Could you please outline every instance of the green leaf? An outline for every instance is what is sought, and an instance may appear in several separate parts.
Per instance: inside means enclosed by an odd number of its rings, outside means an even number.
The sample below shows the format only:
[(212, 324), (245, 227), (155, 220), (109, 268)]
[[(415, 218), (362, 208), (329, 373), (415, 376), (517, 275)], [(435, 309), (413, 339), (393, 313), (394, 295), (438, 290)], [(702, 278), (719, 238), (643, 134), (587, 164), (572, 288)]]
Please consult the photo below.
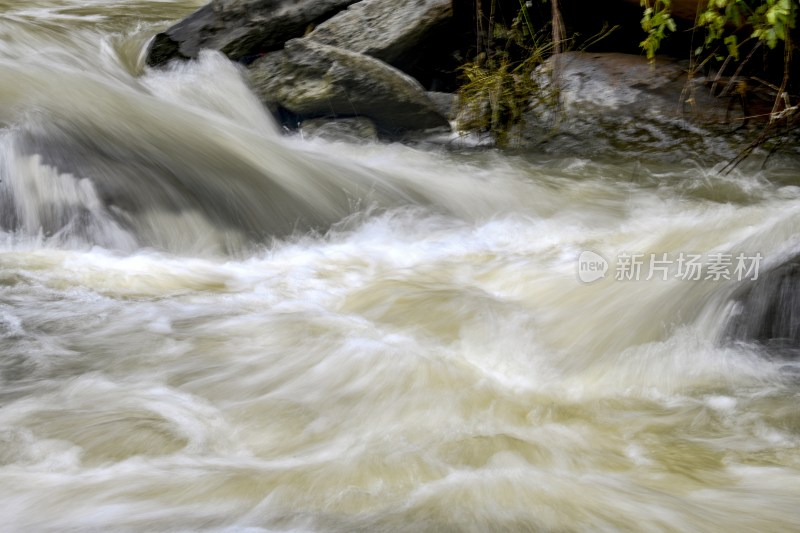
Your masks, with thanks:
[(738, 40), (736, 35), (731, 35), (726, 37), (723, 42), (725, 43), (731, 56), (737, 61), (739, 60), (738, 45)]

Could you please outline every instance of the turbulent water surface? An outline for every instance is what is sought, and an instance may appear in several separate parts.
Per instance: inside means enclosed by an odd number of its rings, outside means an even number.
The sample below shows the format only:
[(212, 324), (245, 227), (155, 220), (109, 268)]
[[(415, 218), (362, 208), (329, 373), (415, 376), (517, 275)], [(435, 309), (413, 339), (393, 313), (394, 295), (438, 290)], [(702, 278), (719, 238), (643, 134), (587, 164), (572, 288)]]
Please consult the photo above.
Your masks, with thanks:
[[(739, 255), (763, 271), (799, 250), (800, 184), (796, 163), (776, 158), (765, 170), (744, 168), (723, 177), (703, 155), (666, 164), (628, 157), (610, 161), (393, 145), (352, 146), (283, 136), (248, 90), (237, 67), (211, 52), (196, 62), (156, 72), (143, 67), (143, 50), (149, 37), (201, 4), (200, 0), (0, 0), (0, 531), (800, 531), (800, 384), (796, 367), (753, 346), (724, 342)], [(680, 254), (700, 254), (704, 269), (700, 281), (678, 275)], [(585, 284), (596, 270), (580, 270), (578, 257), (609, 261), (605, 277)], [(642, 254), (642, 274), (622, 269), (626, 255)], [(714, 257), (732, 261), (727, 276), (711, 276)]]

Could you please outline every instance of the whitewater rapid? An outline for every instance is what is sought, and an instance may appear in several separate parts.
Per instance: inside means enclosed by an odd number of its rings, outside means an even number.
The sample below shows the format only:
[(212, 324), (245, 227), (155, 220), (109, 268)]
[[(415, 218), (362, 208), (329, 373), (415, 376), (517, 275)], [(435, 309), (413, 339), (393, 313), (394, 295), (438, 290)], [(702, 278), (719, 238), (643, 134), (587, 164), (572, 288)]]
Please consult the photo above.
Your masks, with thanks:
[[(216, 54), (159, 72), (143, 68), (142, 52), (149, 36), (201, 4), (196, 1), (0, 1), (0, 391), (0, 531), (800, 531), (800, 388), (796, 363), (771, 357), (756, 346), (725, 340), (737, 279), (679, 279), (671, 269), (663, 278), (622, 280), (618, 273), (622, 254), (641, 253), (645, 273), (654, 257), (688, 254), (762, 256), (761, 273), (800, 251), (800, 191), (796, 161), (776, 156), (764, 170), (752, 163), (724, 176), (701, 156), (666, 163), (642, 158), (589, 159), (459, 148), (458, 142), (352, 145), (283, 135), (248, 90), (238, 67)], [(588, 283), (581, 279), (579, 256), (588, 250), (609, 262), (605, 276)]]

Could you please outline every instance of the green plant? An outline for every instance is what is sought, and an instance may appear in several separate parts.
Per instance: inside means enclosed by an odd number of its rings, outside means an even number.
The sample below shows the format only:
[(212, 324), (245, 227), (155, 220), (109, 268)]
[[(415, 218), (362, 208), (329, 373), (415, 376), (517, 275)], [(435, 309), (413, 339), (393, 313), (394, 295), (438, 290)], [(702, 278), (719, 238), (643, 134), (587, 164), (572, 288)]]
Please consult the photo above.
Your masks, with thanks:
[(671, 0), (640, 0), (641, 7), (645, 8), (641, 22), (641, 26), (648, 36), (639, 44), (649, 59), (654, 60), (656, 52), (659, 48), (668, 31), (672, 32), (676, 31), (676, 25), (671, 15)]
[[(731, 55), (738, 60), (738, 39), (735, 32), (747, 26), (753, 29), (749, 38), (765, 43), (772, 50), (780, 43), (790, 39), (790, 32), (795, 26), (798, 4), (797, 0), (762, 0), (757, 2), (742, 0), (710, 0), (698, 18), (698, 26), (706, 29), (705, 48), (709, 48), (716, 41), (722, 39)], [(699, 56), (703, 50), (702, 46), (695, 53)]]
[[(796, 98), (793, 106), (791, 96), (787, 90), (792, 72), (793, 42), (792, 31), (795, 27), (800, 1), (794, 0), (709, 0), (705, 8), (698, 16), (697, 26), (706, 29), (704, 45), (695, 49), (695, 56), (710, 54), (704, 61), (712, 57), (718, 60), (724, 59), (716, 51), (721, 40), (728, 53), (719, 69), (718, 79), (731, 59), (739, 64), (722, 94), (726, 94), (730, 86), (738, 79), (743, 68), (760, 48), (775, 49), (783, 45), (783, 74), (779, 87), (758, 78), (752, 78), (763, 85), (769, 86), (775, 93), (771, 111), (766, 115), (767, 121), (759, 136), (730, 163), (726, 170), (731, 170), (760, 146), (773, 144), (772, 152), (786, 140), (786, 135), (800, 126), (800, 115)], [(749, 47), (749, 53), (741, 60), (743, 46)], [(740, 42), (738, 37), (743, 34), (747, 36)]]
[[(794, 48), (793, 35), (800, 6), (800, 0), (707, 0), (698, 6), (695, 28), (705, 31), (704, 42), (693, 51), (693, 59), (697, 59), (691, 72), (713, 61), (721, 61), (711, 87), (714, 94), (729, 65), (734, 65), (735, 69), (727, 79), (727, 85), (718, 95), (728, 97), (733, 89), (742, 103), (746, 123), (751, 117), (748, 113), (745, 104), (750, 80), (774, 90), (774, 98), (771, 112), (762, 115), (768, 119), (761, 133), (727, 168), (732, 169), (758, 147), (777, 139), (779, 144), (785, 141), (787, 132), (796, 131), (800, 125), (797, 97), (789, 94), (787, 90), (792, 73), (792, 61)], [(640, 44), (651, 60), (669, 31), (676, 31), (675, 25), (670, 16), (671, 0), (641, 0), (641, 4), (645, 9), (641, 24), (648, 37)], [(742, 72), (758, 50), (779, 48), (783, 44), (783, 74), (778, 86), (753, 76), (748, 81), (741, 77)]]
[(554, 50), (554, 43), (548, 40), (544, 31), (535, 32), (525, 1), (520, 0), (520, 10), (509, 28), (494, 21), (494, 10), (497, 0), (493, 0), (488, 23), (489, 30), (483, 40), (486, 44), (474, 60), (461, 67), (463, 82), (459, 90), (459, 125), (463, 130), (489, 133), (498, 147), (508, 145), (514, 133), (519, 131), (525, 120), (525, 114), (533, 108), (555, 102), (554, 88), (535, 72)]
[[(751, 28), (751, 33), (748, 39), (754, 39), (764, 43), (771, 49), (775, 48), (779, 42), (786, 42), (790, 39), (791, 31), (795, 26), (799, 0), (706, 0), (705, 7), (698, 11), (697, 27), (706, 30), (705, 43), (695, 50), (695, 55), (700, 55), (714, 46), (716, 42), (722, 40), (731, 56), (738, 61), (739, 51), (738, 33), (745, 27)], [(671, 0), (640, 0), (644, 13), (640, 24), (648, 36), (640, 45), (651, 59), (669, 31), (676, 32), (676, 25), (671, 16)]]

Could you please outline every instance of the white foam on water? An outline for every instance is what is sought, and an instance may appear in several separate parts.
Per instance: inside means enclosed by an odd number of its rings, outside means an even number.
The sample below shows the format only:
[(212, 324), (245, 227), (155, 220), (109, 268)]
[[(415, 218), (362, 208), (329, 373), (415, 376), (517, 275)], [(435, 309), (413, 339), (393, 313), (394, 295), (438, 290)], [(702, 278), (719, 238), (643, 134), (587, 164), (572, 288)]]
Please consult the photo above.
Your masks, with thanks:
[[(784, 362), (767, 358), (758, 347), (720, 343), (736, 280), (616, 280), (619, 253), (762, 253), (766, 269), (796, 252), (799, 209), (790, 169), (740, 170), (724, 177), (698, 163), (606, 162), (386, 144), (353, 145), (280, 136), (275, 125), (247, 89), (239, 68), (215, 54), (158, 72), (143, 69), (134, 55), (101, 26), (124, 4), (77, 2), (19, 3), (18, 12), (94, 6), (74, 33), (12, 20), (20, 40), (0, 44), (0, 507), (0, 531), (487, 531), (491, 530), (692, 531), (799, 529), (797, 382)], [(585, 249), (610, 262), (606, 277), (582, 284), (576, 262)], [(29, 54), (40, 42), (47, 53)]]

